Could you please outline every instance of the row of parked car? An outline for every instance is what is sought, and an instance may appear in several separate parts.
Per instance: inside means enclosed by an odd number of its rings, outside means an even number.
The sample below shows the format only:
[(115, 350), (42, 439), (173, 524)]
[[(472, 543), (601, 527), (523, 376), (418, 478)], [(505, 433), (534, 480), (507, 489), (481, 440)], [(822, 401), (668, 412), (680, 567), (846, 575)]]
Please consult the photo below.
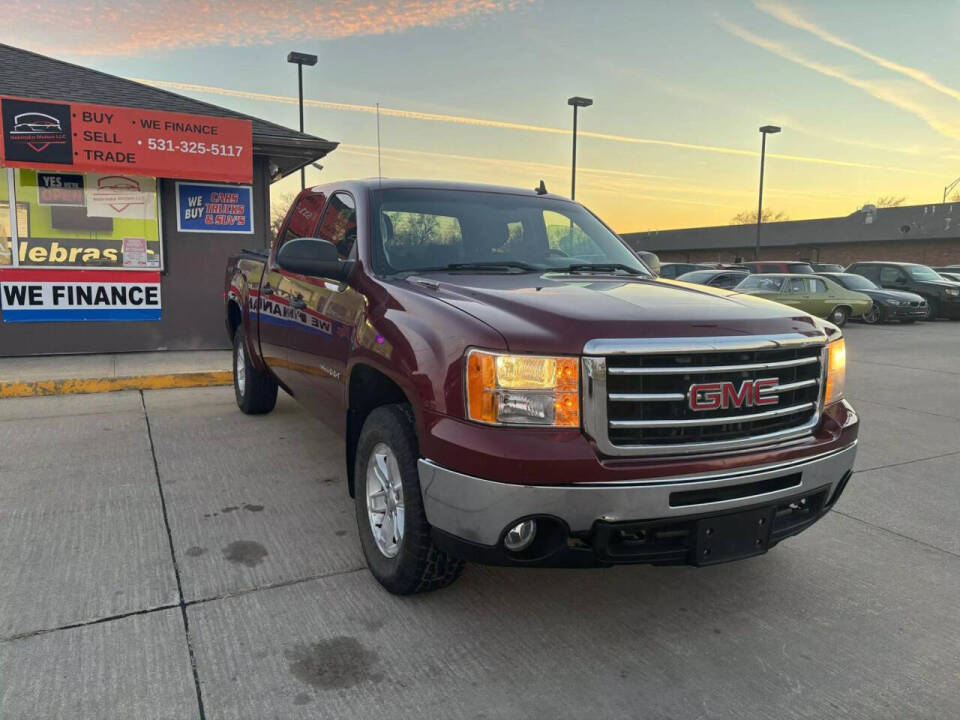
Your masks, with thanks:
[(871, 324), (896, 321), (908, 323), (939, 318), (960, 319), (960, 265), (935, 268), (913, 263), (878, 261), (856, 262), (845, 268), (839, 265), (791, 261), (760, 261), (730, 264), (663, 263), (660, 268), (661, 277), (743, 292), (780, 302), (829, 320), (841, 327), (851, 317)]

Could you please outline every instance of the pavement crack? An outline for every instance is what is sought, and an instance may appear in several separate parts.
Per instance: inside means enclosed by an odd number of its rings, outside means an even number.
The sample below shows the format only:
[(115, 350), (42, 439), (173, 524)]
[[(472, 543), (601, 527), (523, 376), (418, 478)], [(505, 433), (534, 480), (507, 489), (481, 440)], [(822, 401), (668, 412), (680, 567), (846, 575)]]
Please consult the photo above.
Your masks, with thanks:
[(238, 590), (214, 596), (193, 600), (185, 602), (187, 607), (241, 596), (260, 591), (292, 586), (316, 580), (320, 580), (354, 573), (365, 570), (368, 566), (364, 565), (358, 567), (283, 581)]
[(177, 585), (178, 602), (184, 626), (185, 637), (194, 681), (200, 720), (206, 719), (201, 688), (194, 649), (192, 644), (181, 576), (173, 541), (163, 486), (160, 478), (159, 469), (150, 421), (145, 402), (143, 391), (139, 390), (140, 399), (147, 430), (147, 433), (164, 523)]
[(960, 559), (960, 553), (955, 552), (898, 532), (883, 526), (857, 517), (833, 508), (832, 512), (844, 517), (903, 539), (956, 558)]
[(44, 628), (0, 638), (0, 642), (10, 642), (44, 635), (60, 631), (91, 626), (136, 616), (146, 615), (157, 612), (179, 608), (179, 604), (167, 604), (160, 606), (113, 615), (86, 621), (76, 622), (50, 628)]
[(960, 450), (932, 456), (882, 465), (868, 468), (856, 469), (853, 474), (869, 472), (884, 469), (898, 467), (943, 458), (960, 455)]

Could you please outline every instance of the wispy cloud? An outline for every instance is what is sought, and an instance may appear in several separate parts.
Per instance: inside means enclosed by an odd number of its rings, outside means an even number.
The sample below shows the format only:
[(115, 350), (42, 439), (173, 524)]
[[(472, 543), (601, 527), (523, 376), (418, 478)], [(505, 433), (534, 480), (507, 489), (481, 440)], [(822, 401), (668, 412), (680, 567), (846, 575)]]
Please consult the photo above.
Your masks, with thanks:
[(50, 0), (45, 2), (6, 2), (2, 3), (3, 28), (0, 32), (2, 41), (49, 53), (96, 56), (141, 54), (153, 51), (216, 45), (247, 46), (293, 40), (326, 40), (351, 36), (399, 33), (413, 28), (460, 24), (480, 16), (511, 9), (532, 0), (322, 0), (165, 0), (161, 2), (142, 0)]
[(793, 9), (781, 3), (770, 0), (755, 0), (755, 6), (760, 10), (774, 17), (785, 24), (811, 34), (825, 42), (856, 54), (872, 62), (882, 68), (901, 74), (921, 84), (956, 100), (960, 100), (960, 91), (946, 85), (922, 70), (895, 62), (869, 51), (838, 36), (808, 20)]
[[(569, 135), (570, 129), (465, 116), (380, 107), (380, 112), (383, 116), (417, 120), (550, 134)], [(657, 146), (686, 150), (741, 156), (758, 157), (759, 153), (754, 150), (621, 135), (580, 130), (577, 135), (581, 138), (590, 138), (621, 143)], [(136, 81), (158, 88), (188, 92), (218, 95), (250, 100), (296, 105), (299, 101), (297, 97), (252, 92), (188, 83), (131, 78)], [(797, 162), (853, 168), (927, 173), (903, 168), (811, 156), (804, 156), (767, 152), (768, 157)], [(372, 114), (377, 112), (377, 106), (304, 99), (305, 106), (334, 110)]]
[(756, 34), (734, 23), (718, 18), (717, 23), (728, 33), (793, 63), (848, 84), (867, 93), (875, 98), (908, 112), (923, 120), (933, 129), (944, 136), (960, 140), (960, 124), (943, 120), (932, 107), (904, 94), (900, 88), (892, 87), (884, 82), (856, 77), (845, 70), (808, 58), (782, 43)]

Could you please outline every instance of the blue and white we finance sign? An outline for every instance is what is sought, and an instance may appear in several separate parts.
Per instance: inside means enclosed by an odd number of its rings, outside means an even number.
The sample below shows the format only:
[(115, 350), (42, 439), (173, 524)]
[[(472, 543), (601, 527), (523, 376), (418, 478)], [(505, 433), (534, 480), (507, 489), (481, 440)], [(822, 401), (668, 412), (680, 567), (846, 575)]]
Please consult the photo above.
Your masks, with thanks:
[(252, 190), (250, 186), (177, 182), (176, 186), (177, 208), (177, 230), (183, 232), (238, 233), (252, 234), (254, 230), (253, 221)]

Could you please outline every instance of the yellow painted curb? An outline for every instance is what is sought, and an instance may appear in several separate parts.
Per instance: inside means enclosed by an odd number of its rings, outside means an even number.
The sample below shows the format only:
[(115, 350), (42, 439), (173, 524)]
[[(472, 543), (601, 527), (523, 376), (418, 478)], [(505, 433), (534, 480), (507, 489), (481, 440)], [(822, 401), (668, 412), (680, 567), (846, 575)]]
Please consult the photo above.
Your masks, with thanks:
[(107, 378), (96, 378), (0, 382), (0, 398), (99, 393), (134, 389), (138, 390), (184, 388), (227, 385), (232, 384), (232, 371), (215, 371), (172, 374), (162, 374)]

